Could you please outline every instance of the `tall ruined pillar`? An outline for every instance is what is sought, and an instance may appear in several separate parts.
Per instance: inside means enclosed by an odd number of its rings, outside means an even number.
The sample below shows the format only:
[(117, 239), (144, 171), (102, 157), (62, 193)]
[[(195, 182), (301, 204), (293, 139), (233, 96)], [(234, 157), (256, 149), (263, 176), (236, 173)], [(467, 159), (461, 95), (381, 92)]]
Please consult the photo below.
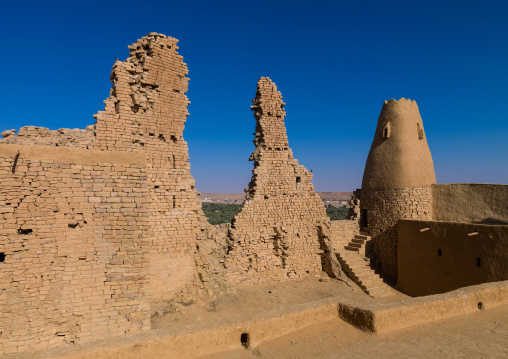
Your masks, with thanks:
[(373, 263), (378, 266), (385, 277), (396, 280), (397, 274), (397, 223), (399, 219), (417, 219), (422, 220), (431, 218), (431, 185), (436, 183), (433, 161), (425, 136), (422, 120), (416, 102), (402, 98), (398, 102), (393, 99), (385, 101), (379, 118), (373, 142), (368, 157), (365, 168), (362, 185), (361, 220), (362, 225), (367, 225), (373, 240)]
[(187, 108), (189, 101), (185, 94), (188, 89), (187, 67), (177, 50), (178, 40), (161, 34), (151, 33), (129, 46), (130, 56), (124, 61), (116, 61), (110, 76), (112, 84), (110, 95), (105, 101), (105, 110), (96, 114), (95, 135), (92, 147), (96, 149), (136, 152), (144, 154), (147, 162), (147, 170), (146, 174), (149, 186), (148, 202), (151, 245), (151, 266), (152, 298), (156, 298), (179, 289), (192, 278), (194, 266), (192, 253), (195, 248), (195, 239), (202, 235), (202, 229), (207, 223), (201, 209), (201, 204), (194, 180), (191, 176), (187, 144), (183, 138), (183, 131), (188, 113)]
[(263, 77), (258, 82), (256, 95), (251, 108), (256, 119), (255, 149), (250, 158), (254, 163), (253, 175), (246, 192), (246, 200), (239, 212), (233, 219), (231, 233), (231, 245), (226, 261), (228, 280), (235, 282), (261, 282), (280, 281), (322, 271), (322, 254), (317, 227), (329, 222), (322, 200), (315, 192), (311, 181), (313, 176), (293, 158), (292, 150), (289, 148), (284, 121), (285, 113), (281, 94), (269, 78)]

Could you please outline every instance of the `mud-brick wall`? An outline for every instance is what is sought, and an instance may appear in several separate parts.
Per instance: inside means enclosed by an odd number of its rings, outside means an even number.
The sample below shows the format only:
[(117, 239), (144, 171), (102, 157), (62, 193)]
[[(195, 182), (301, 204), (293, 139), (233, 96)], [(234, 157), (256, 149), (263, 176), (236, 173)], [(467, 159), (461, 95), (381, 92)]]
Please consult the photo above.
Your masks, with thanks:
[(91, 151), (69, 148), (38, 146), (0, 145), (0, 282), (0, 355), (31, 351), (72, 344), (149, 329), (148, 258), (149, 250), (146, 202), (147, 194), (143, 155), (128, 153)]
[(360, 232), (359, 224), (358, 220), (334, 220), (330, 222), (331, 226), (330, 228), (332, 235), (331, 239), (333, 245), (336, 250), (344, 250), (344, 247), (348, 245), (351, 240)]
[(481, 222), (487, 224), (508, 224), (508, 185), (504, 184), (469, 184), (436, 184), (432, 185), (433, 219), (444, 221), (471, 222)]
[(408, 295), (419, 296), (448, 292), (462, 287), (489, 282), (508, 280), (508, 225), (490, 225), (435, 221), (423, 221), (401, 220), (399, 224), (399, 270), (397, 287)]
[(379, 268), (384, 276), (391, 279), (397, 279), (397, 249), (398, 231), (397, 224), (399, 219), (408, 219), (423, 220), (432, 218), (431, 187), (428, 186), (385, 190), (362, 193), (362, 220), (368, 224), (369, 233), (372, 238), (373, 262), (375, 266)]

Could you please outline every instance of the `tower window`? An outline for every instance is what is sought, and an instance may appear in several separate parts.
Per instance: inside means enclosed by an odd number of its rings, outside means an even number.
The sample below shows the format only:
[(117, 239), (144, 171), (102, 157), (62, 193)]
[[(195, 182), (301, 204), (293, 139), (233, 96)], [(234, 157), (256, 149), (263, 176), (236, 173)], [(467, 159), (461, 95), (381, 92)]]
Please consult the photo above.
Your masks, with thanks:
[(388, 122), (383, 129), (383, 138), (389, 138), (391, 134), (391, 129), (390, 122)]
[(420, 124), (418, 122), (417, 125), (418, 136), (420, 140), (423, 139), (424, 135), (423, 133), (423, 129), (420, 128)]

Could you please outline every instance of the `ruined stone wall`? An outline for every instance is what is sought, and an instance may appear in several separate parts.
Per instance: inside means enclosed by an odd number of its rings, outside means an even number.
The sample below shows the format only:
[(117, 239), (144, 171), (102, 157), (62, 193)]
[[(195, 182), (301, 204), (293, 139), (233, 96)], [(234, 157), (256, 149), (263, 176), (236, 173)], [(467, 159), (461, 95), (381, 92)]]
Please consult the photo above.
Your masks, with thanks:
[(374, 257), (371, 262), (376, 267), (380, 269), (385, 277), (391, 279), (397, 279), (397, 252), (398, 228), (397, 226), (399, 219), (425, 220), (432, 218), (432, 205), (431, 186), (424, 186), (420, 187), (387, 190), (362, 193), (362, 199), (361, 203), (363, 215), (367, 220), (369, 233), (372, 238), (372, 248)]
[(356, 235), (360, 233), (359, 222), (357, 218), (352, 220), (334, 220), (330, 221), (330, 228), (332, 243), (336, 250), (344, 250), (344, 248)]
[(137, 154), (94, 151), (59, 147), (0, 145), (0, 266), (0, 355), (31, 351), (71, 344), (150, 329), (148, 261), (149, 251), (147, 211), (147, 193), (144, 156)]
[(254, 162), (253, 176), (247, 190), (246, 200), (239, 212), (233, 219), (231, 231), (231, 243), (226, 261), (227, 279), (235, 283), (244, 282), (261, 282), (278, 281), (301, 277), (322, 270), (322, 251), (317, 227), (326, 223), (328, 229), (329, 223), (322, 200), (314, 191), (311, 174), (295, 160), (288, 144), (284, 122), (285, 112), (281, 94), (270, 79), (262, 77), (257, 84), (257, 91), (252, 108), (256, 120), (255, 149), (250, 159)]
[(52, 131), (47, 128), (32, 126), (26, 126), (22, 127), (17, 135), (15, 133), (15, 129), (4, 131), (2, 133), (3, 138), (0, 140), (0, 144), (36, 145), (40, 145), (62, 147), (88, 148), (92, 143), (94, 136), (94, 126), (92, 125), (84, 129), (67, 129), (65, 128)]
[(203, 238), (204, 230), (208, 225), (201, 208), (201, 204), (194, 180), (191, 176), (187, 144), (182, 137), (186, 120), (188, 100), (185, 94), (188, 88), (187, 67), (177, 50), (178, 40), (161, 34), (151, 33), (129, 46), (130, 55), (124, 62), (118, 61), (114, 64), (111, 76), (112, 86), (110, 96), (105, 102), (105, 109), (96, 115), (94, 149), (136, 152), (145, 154), (147, 161), (148, 194), (152, 268), (151, 273), (153, 292), (152, 297), (168, 295), (180, 289), (191, 280), (194, 268), (193, 253), (196, 249), (196, 240)]

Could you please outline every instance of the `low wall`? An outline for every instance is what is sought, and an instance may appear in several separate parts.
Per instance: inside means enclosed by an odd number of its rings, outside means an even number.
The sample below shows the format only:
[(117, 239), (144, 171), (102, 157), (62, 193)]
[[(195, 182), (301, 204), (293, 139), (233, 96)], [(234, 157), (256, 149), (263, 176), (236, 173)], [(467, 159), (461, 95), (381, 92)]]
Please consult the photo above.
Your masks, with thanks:
[(398, 243), (398, 277), (397, 286), (399, 290), (412, 296), (420, 296), (447, 292), (462, 287), (489, 282), (508, 280), (508, 225), (489, 225), (449, 222), (400, 220), (398, 226), (399, 230)]
[(508, 224), (508, 185), (498, 184), (434, 184), (432, 189), (433, 219), (443, 221), (470, 222), (478, 222), (500, 224)]
[(359, 220), (334, 220), (329, 223), (331, 223), (332, 243), (336, 250), (343, 250), (344, 246), (348, 245), (351, 240), (360, 232), (359, 224)]
[(424, 297), (406, 299), (401, 301), (380, 303), (372, 305), (359, 305), (353, 302), (344, 300), (339, 303), (339, 317), (349, 323), (364, 331), (378, 333), (382, 333), (430, 322), (492, 308), (508, 304), (508, 282), (489, 283), (460, 289), (452, 292)]
[(150, 328), (149, 280), (148, 275), (150, 245), (149, 241), (146, 203), (147, 197), (144, 156), (139, 154), (40, 146), (0, 145), (0, 262), (0, 355), (25, 352), (75, 344), (97, 339), (139, 332)]

